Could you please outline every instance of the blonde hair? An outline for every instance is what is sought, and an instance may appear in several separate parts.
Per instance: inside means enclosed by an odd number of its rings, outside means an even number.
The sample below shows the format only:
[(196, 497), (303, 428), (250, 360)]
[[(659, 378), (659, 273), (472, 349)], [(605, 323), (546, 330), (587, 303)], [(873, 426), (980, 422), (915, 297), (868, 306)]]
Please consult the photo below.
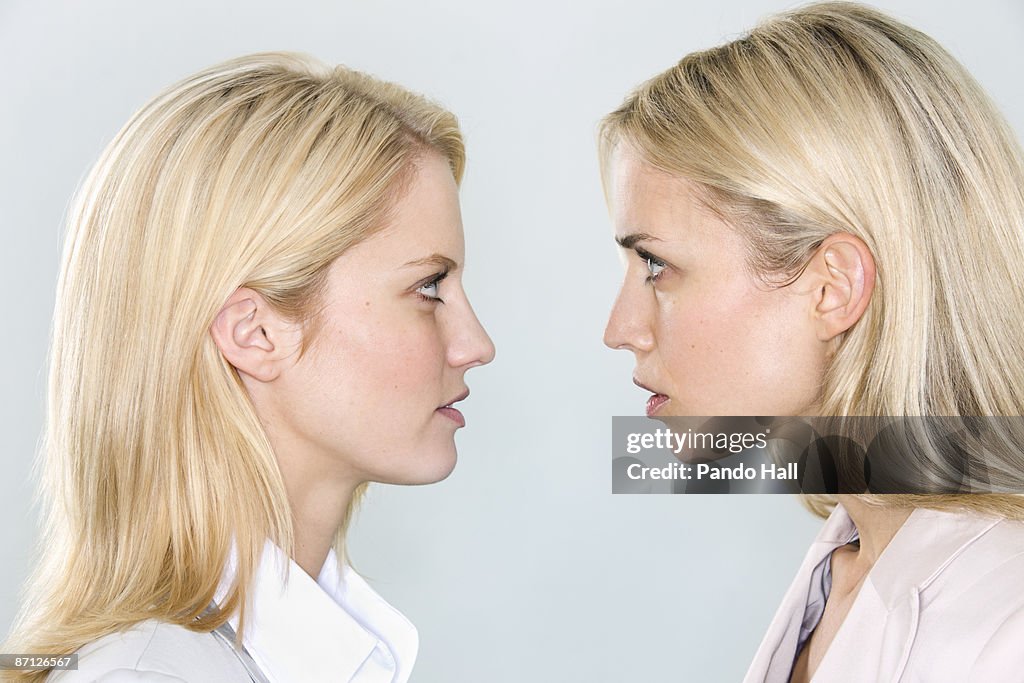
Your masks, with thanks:
[[(290, 52), (244, 56), (209, 68), (165, 90), (136, 113), (106, 149), (80, 189), (69, 218), (52, 333), (47, 415), (39, 488), (44, 515), (37, 565), (24, 596), (20, 615), (3, 651), (66, 654), (97, 638), (153, 617), (201, 632), (218, 627), (238, 609), (243, 633), (247, 589), (267, 537), (293, 555), (292, 518), (275, 455), (236, 370), (222, 356), (208, 331), (223, 303), (241, 285), (257, 291), (281, 314), (303, 326), (302, 354), (316, 336), (328, 265), (344, 251), (380, 230), (423, 153), (440, 153), (460, 182), (465, 153), (457, 121), (450, 112), (396, 85)], [(238, 571), (219, 612), (196, 619), (214, 598), (234, 539)], [(356, 495), (333, 546), (344, 557), (344, 533)], [(17, 680), (42, 680), (47, 671), (18, 673)]]
[[(706, 205), (746, 238), (749, 270), (780, 287), (795, 279), (824, 238), (842, 230), (862, 239), (874, 255), (877, 269), (876, 288), (864, 316), (846, 334), (822, 381), (821, 415), (1024, 415), (1024, 289), (1017, 285), (1024, 277), (1024, 157), (1015, 135), (981, 87), (958, 62), (931, 38), (873, 9), (853, 3), (819, 3), (775, 16), (738, 40), (688, 56), (642, 85), (602, 122), (598, 143), (605, 173), (617, 145), (628, 144), (652, 166), (695, 182)], [(870, 503), (974, 510), (1024, 518), (1024, 504), (1014, 496), (868, 497)], [(1004, 466), (1024, 475), (1024, 460), (1014, 448)], [(807, 501), (818, 514), (826, 514), (835, 501), (826, 498)]]

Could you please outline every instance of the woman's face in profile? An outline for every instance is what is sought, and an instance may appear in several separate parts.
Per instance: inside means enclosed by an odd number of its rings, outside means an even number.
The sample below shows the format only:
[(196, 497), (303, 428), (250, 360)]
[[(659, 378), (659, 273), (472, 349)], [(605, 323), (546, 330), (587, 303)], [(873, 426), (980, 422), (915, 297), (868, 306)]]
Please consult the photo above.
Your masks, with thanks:
[(653, 393), (646, 405), (648, 415), (671, 416), (808, 415), (815, 403), (825, 365), (825, 345), (817, 339), (813, 324), (813, 308), (799, 286), (772, 289), (754, 277), (745, 266), (744, 242), (740, 235), (696, 200), (691, 182), (651, 167), (629, 148), (621, 145), (612, 162), (610, 201), (617, 242), (625, 248), (626, 275), (606, 328), (604, 342), (611, 348), (632, 350), (636, 359), (634, 382)]
[[(492, 361), (495, 348), (473, 313), (461, 284), (464, 244), (456, 184), (445, 160), (435, 153), (425, 153), (406, 192), (398, 201), (388, 227), (346, 251), (330, 266), (322, 329), (307, 354), (279, 376), (272, 401), (277, 416), (269, 421), (268, 431), (279, 452), (311, 453), (313, 470), (329, 477), (339, 472), (358, 480), (405, 484), (428, 483), (445, 478), (456, 464), (454, 433), (464, 422), (459, 410), (445, 407), (467, 396), (464, 375), (469, 368)], [(295, 447), (279, 447), (290, 440)]]

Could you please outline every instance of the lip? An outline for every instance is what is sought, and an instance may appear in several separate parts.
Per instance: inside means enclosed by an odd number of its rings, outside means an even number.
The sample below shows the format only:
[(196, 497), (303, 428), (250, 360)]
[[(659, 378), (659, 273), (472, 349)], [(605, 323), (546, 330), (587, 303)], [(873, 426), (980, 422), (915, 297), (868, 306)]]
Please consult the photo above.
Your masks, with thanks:
[(637, 386), (653, 394), (648, 399), (645, 408), (646, 416), (652, 416), (666, 403), (671, 399), (666, 395), (646, 385), (634, 376), (633, 383)]
[(671, 399), (663, 394), (653, 394), (648, 400), (645, 409), (648, 417), (652, 416), (666, 403)]
[(465, 400), (469, 396), (470, 392), (467, 388), (461, 393), (438, 408), (448, 408), (452, 406), (452, 404)]
[(635, 376), (631, 379), (635, 385), (651, 393), (655, 393), (655, 394), (659, 393), (654, 389), (648, 386), (643, 383)]
[(437, 408), (435, 412), (437, 412), (454, 422), (459, 427), (464, 427), (466, 423), (463, 414), (457, 409), (453, 407), (454, 403), (461, 401), (468, 397), (469, 393), (468, 388), (460, 394), (444, 405)]

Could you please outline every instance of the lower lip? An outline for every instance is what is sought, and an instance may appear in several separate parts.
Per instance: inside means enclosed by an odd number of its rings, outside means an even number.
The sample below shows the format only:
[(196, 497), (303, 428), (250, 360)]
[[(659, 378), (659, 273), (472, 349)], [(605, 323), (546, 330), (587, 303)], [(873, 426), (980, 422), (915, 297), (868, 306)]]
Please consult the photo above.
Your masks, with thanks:
[(460, 427), (465, 427), (465, 419), (460, 411), (452, 407), (443, 407), (437, 409), (437, 412), (442, 414), (453, 421)]
[(646, 405), (646, 412), (647, 416), (651, 416), (665, 403), (669, 400), (668, 396), (660, 394), (655, 394), (650, 397)]

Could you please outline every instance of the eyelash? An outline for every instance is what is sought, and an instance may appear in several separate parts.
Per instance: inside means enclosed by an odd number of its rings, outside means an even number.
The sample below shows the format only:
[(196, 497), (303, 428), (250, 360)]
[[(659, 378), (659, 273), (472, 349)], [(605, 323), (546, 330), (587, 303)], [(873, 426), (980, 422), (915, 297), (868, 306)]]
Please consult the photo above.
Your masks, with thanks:
[(421, 300), (432, 303), (439, 303), (443, 304), (444, 300), (439, 296), (430, 296), (423, 294), (421, 290), (430, 287), (437, 287), (441, 281), (446, 278), (449, 272), (448, 270), (441, 271), (443, 272), (438, 273), (429, 280), (418, 287), (417, 286), (416, 294)]
[[(665, 262), (646, 251), (641, 249), (636, 249), (636, 252), (641, 259), (645, 261), (650, 273), (645, 279), (645, 283), (649, 284), (658, 280), (667, 267)], [(652, 271), (655, 266), (662, 268), (656, 273)]]

